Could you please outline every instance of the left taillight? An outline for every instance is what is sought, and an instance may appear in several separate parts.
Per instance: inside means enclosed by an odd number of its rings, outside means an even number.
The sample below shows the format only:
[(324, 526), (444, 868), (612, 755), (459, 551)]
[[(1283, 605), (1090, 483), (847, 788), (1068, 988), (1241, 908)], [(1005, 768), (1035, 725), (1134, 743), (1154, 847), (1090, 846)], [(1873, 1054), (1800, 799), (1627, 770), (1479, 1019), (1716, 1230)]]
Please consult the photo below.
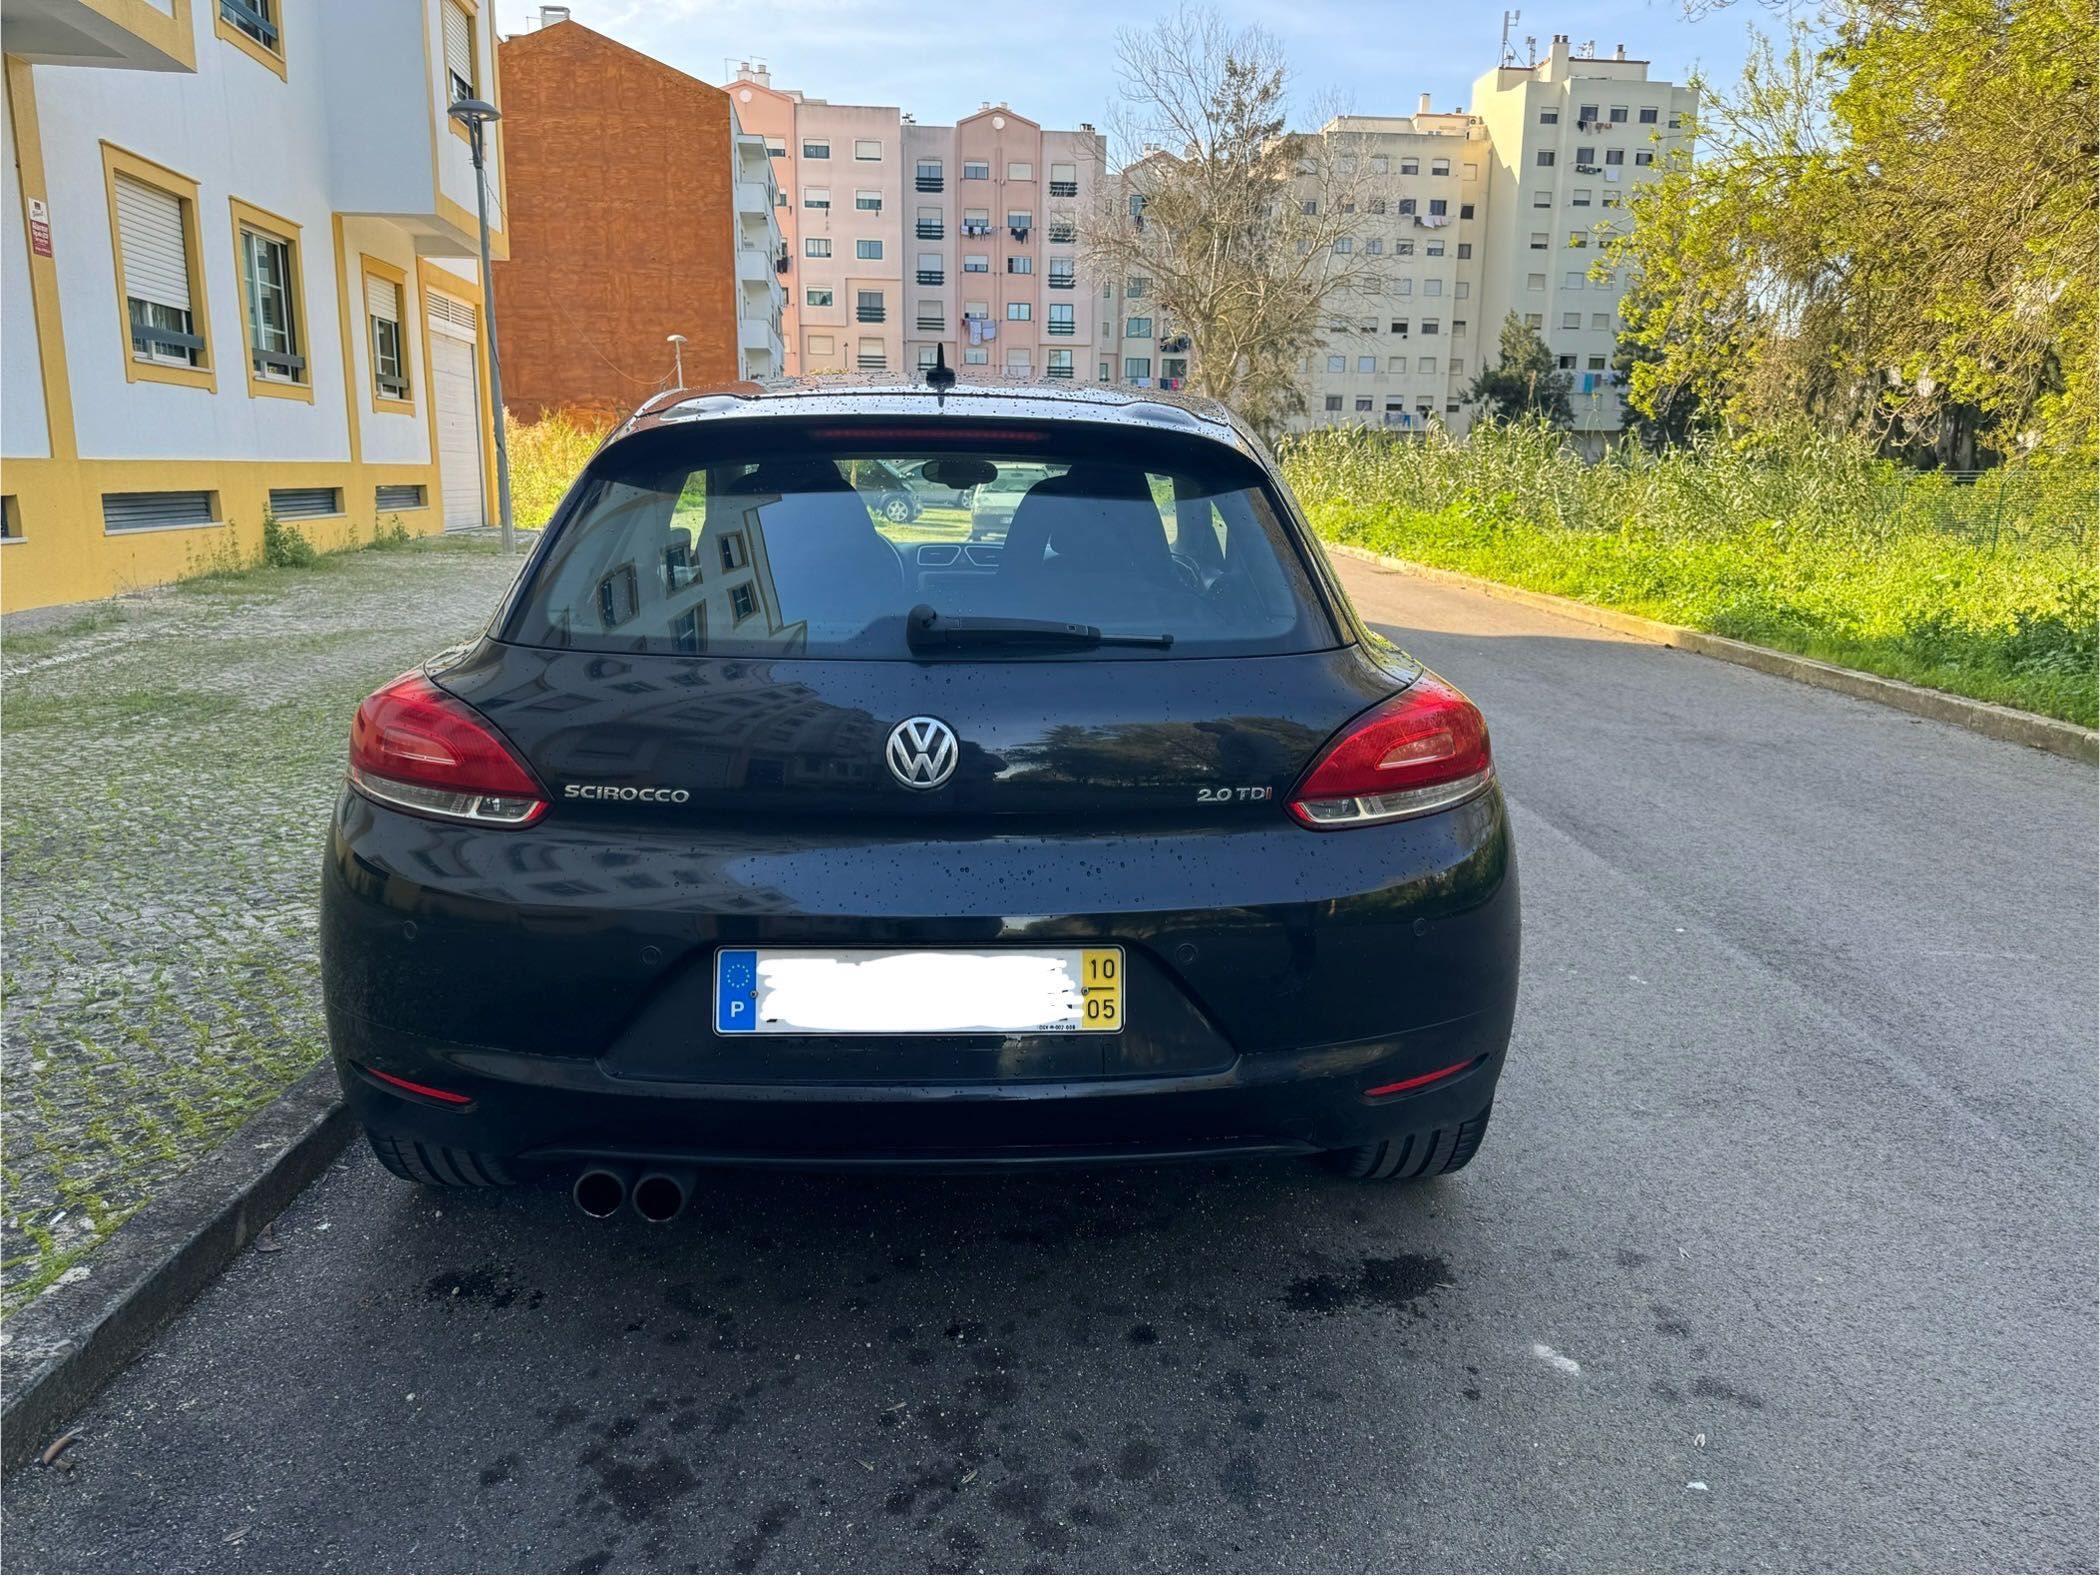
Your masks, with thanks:
[(479, 824), (522, 827), (543, 815), (548, 804), (538, 783), (497, 732), (469, 706), (439, 688), (418, 671), (399, 678), (365, 699), (358, 708), (352, 727), (349, 777), (354, 788), (379, 802), (429, 816)]
[(1494, 777), (1486, 724), (1476, 707), (1457, 690), (1426, 672), (1412, 686), (1360, 715), (1335, 735), (1291, 795), (1290, 810), (1306, 826), (1327, 830), (1398, 820), (1450, 808), (1485, 790)]

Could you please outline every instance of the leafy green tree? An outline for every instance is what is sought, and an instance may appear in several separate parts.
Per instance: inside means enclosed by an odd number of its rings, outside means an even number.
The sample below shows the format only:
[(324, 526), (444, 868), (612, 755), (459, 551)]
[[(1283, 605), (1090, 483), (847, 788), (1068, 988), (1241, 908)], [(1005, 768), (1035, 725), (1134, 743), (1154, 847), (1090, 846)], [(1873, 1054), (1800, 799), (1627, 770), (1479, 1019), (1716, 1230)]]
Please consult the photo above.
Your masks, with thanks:
[(1499, 363), (1494, 369), (1484, 367), (1476, 376), (1466, 397), (1484, 403), (1488, 416), (1511, 420), (1535, 416), (1558, 428), (1571, 427), (1573, 419), (1569, 398), (1573, 377), (1556, 367), (1554, 355), (1537, 330), (1523, 323), (1515, 312), (1508, 314), (1499, 335)]

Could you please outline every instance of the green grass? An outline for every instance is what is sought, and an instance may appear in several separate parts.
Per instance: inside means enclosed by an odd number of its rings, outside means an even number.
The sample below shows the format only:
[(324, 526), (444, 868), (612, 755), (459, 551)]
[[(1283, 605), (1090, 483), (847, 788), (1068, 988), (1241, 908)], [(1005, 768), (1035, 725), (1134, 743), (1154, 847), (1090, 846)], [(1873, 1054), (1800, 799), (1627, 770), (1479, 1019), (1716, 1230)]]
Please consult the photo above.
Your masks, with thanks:
[(1944, 476), (1905, 472), (1849, 446), (1807, 440), (1783, 451), (1709, 446), (1656, 458), (1631, 454), (1588, 465), (1540, 430), (1486, 428), (1465, 441), (1395, 439), (1379, 433), (1320, 432), (1290, 442), (1283, 457), (1287, 477), (1323, 537), (1396, 557), (1619, 609), (2093, 727), (2100, 708), (2100, 558), (2095, 555), (2100, 490), (2092, 473), (2010, 470), (1966, 486)]

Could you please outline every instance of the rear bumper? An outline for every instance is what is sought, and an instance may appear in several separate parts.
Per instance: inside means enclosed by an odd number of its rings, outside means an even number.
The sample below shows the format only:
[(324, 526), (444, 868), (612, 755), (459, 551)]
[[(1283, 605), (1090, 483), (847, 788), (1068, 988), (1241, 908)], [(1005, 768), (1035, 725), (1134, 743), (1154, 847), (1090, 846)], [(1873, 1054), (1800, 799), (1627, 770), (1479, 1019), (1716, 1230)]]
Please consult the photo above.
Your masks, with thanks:
[[(599, 1062), (526, 1056), (433, 1042), (331, 1013), (337, 1067), (351, 1110), (370, 1131), (557, 1167), (588, 1159), (690, 1164), (966, 1169), (1312, 1153), (1455, 1124), (1487, 1109), (1503, 1064), (1511, 1018), (1504, 1008), (1378, 1040), (1237, 1057), (1224, 1068), (1193, 1075), (955, 1083), (781, 1082), (698, 1083), (620, 1078)], [(469, 1097), (463, 1106), (408, 1093), (367, 1074), (368, 1068)], [(1460, 1068), (1397, 1094), (1371, 1097), (1365, 1091)]]

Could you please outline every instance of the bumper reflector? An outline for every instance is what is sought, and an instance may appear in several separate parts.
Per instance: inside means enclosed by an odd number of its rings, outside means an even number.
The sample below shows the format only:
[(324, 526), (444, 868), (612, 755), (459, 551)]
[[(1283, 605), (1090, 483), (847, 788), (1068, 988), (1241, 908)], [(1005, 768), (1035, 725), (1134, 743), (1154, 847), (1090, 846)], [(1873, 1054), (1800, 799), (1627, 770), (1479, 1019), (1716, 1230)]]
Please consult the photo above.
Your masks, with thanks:
[(447, 1103), (463, 1105), (471, 1102), (471, 1096), (420, 1084), (389, 1074), (374, 1068), (366, 1067), (364, 1071), (370, 1076), (384, 1083), (415, 1094)]
[(1402, 1081), (1369, 1088), (1364, 1091), (1365, 1097), (1379, 1097), (1395, 1094), (1420, 1087), (1468, 1070), (1477, 1064), (1479, 1057), (1438, 1070)]

